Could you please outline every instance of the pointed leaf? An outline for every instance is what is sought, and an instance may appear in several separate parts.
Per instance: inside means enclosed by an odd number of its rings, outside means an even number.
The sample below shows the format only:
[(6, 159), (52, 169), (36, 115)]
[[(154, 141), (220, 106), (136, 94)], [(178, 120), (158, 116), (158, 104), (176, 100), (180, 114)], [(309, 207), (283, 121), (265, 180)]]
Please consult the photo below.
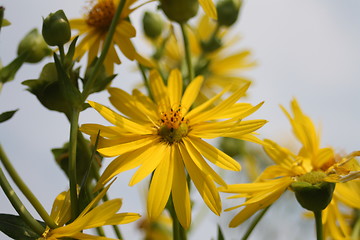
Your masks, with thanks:
[[(0, 231), (1, 231), (5, 234), (13, 239), (20, 240), (34, 240), (39, 238), (40, 236), (36, 233), (25, 223), (23, 219), (19, 216), (8, 214), (0, 214)], [(45, 227), (46, 227), (44, 223), (39, 221), (38, 220), (39, 223)]]
[(17, 108), (16, 110), (4, 112), (0, 114), (0, 123), (3, 122), (7, 121), (8, 120), (13, 117), (13, 116), (15, 113), (16, 112), (19, 110)]

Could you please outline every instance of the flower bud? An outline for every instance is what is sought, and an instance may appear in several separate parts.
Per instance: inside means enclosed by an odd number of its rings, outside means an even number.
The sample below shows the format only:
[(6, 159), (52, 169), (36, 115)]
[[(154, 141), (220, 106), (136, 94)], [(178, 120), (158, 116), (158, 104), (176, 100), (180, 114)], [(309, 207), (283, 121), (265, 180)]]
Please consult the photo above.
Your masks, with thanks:
[(242, 0), (221, 0), (217, 3), (216, 7), (218, 16), (218, 21), (219, 25), (229, 26), (233, 25), (236, 21), (238, 17), (241, 5), (242, 5)]
[(23, 55), (21, 54), (26, 54), (25, 62), (34, 63), (36, 63), (40, 61), (45, 57), (51, 55), (52, 51), (47, 45), (44, 40), (42, 36), (38, 31), (37, 29), (33, 29), (20, 41), (17, 52), (18, 56)]
[(332, 200), (333, 192), (335, 188), (335, 183), (322, 181), (323, 178), (326, 177), (326, 174), (322, 172), (310, 172), (298, 178), (297, 181), (291, 184), (291, 187), (295, 194), (297, 200), (303, 208), (314, 212), (317, 211), (321, 211), (325, 209)]
[(51, 46), (59, 46), (63, 45), (69, 41), (71, 37), (71, 29), (67, 18), (63, 10), (58, 10), (58, 11), (54, 13), (50, 13), (43, 21), (42, 32), (42, 34), (47, 44)]
[(143, 28), (146, 36), (152, 39), (155, 39), (161, 35), (163, 28), (163, 22), (159, 14), (153, 13), (155, 12), (150, 12), (146, 11), (143, 17)]
[(163, 11), (167, 17), (171, 20), (179, 23), (183, 23), (187, 21), (191, 18), (195, 16), (198, 12), (199, 6), (198, 0), (160, 0), (161, 5), (160, 6)]

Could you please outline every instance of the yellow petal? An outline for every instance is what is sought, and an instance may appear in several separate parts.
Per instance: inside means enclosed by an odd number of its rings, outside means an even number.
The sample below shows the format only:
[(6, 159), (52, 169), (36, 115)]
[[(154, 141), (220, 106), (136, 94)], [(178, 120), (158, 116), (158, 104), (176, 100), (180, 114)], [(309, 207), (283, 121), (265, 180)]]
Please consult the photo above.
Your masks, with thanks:
[(157, 71), (153, 70), (150, 73), (149, 81), (150, 83), (150, 88), (156, 103), (157, 103), (160, 110), (160, 111), (165, 112), (169, 110), (171, 108), (169, 100), (169, 96), (167, 94), (167, 90), (162, 79), (160, 75)]
[(168, 147), (167, 151), (163, 153), (165, 155), (163, 159), (159, 164), (155, 171), (153, 176), (151, 180), (150, 187), (148, 195), (147, 203), (147, 207), (148, 215), (150, 219), (155, 219), (160, 216), (165, 207), (165, 206), (168, 201), (172, 185), (173, 180), (174, 166), (174, 161), (172, 157), (173, 153), (173, 147)]
[(192, 160), (183, 144), (178, 144), (183, 161), (188, 172), (198, 191), (207, 205), (215, 214), (220, 215), (221, 211), (221, 200), (218, 192), (212, 178), (208, 175), (203, 174), (203, 173), (196, 165)]
[(196, 149), (193, 145), (190, 138), (186, 137), (182, 139), (185, 146), (187, 152), (191, 158), (191, 159), (196, 165), (203, 173), (205, 175), (207, 175), (211, 177), (216, 182), (220, 185), (225, 186), (226, 184), (224, 180), (213, 170), (203, 158), (202, 156)]
[(175, 69), (171, 71), (169, 76), (168, 79), (168, 93), (170, 100), (170, 104), (173, 109), (176, 106), (180, 105), (180, 101), (182, 93), (182, 84), (183, 86), (182, 77), (180, 71), (177, 69)]
[(211, 18), (216, 20), (217, 18), (217, 14), (215, 6), (213, 2), (211, 1), (213, 0), (199, 0), (199, 2), (206, 14)]
[(143, 135), (152, 133), (151, 129), (142, 125), (136, 123), (120, 115), (106, 107), (102, 105), (95, 102), (89, 101), (88, 101), (91, 106), (96, 110), (107, 120), (111, 123), (121, 128), (123, 128), (130, 132), (131, 132)]
[(144, 162), (136, 172), (131, 179), (129, 185), (132, 186), (136, 184), (142, 180), (150, 174), (153, 170), (157, 168), (161, 161), (163, 161), (165, 157), (169, 154), (170, 148), (169, 146), (165, 144), (160, 143), (158, 144), (154, 144), (151, 148), (147, 150), (150, 155), (147, 161), (144, 161)]
[(201, 76), (199, 76), (194, 79), (191, 82), (187, 87), (181, 100), (181, 104), (183, 108), (183, 113), (184, 115), (189, 111), (197, 96), (198, 95), (203, 82), (203, 77)]
[(184, 165), (182, 161), (181, 156), (179, 149), (175, 146), (173, 154), (174, 164), (174, 173), (172, 191), (172, 197), (175, 210), (180, 223), (186, 229), (190, 228), (191, 218), (191, 212), (190, 199), (187, 181), (184, 169)]
[(241, 167), (239, 163), (232, 158), (208, 143), (199, 138), (189, 137), (194, 146), (201, 154), (202, 155), (214, 164), (224, 169), (236, 171), (240, 171)]

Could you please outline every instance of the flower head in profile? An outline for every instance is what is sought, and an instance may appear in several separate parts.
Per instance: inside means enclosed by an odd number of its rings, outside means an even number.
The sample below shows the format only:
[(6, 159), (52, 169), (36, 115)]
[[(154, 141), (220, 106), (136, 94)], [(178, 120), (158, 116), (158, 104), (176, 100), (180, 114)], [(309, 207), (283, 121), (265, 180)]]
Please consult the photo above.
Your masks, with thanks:
[[(355, 179), (360, 177), (360, 168), (355, 157), (360, 155), (360, 152), (356, 152), (344, 157), (337, 156), (331, 148), (321, 148), (320, 145), (319, 135), (315, 128), (313, 123), (310, 118), (303, 113), (295, 99), (291, 104), (293, 117), (283, 108), (292, 126), (295, 135), (302, 145), (298, 153), (296, 154), (270, 140), (265, 140), (264, 149), (267, 154), (276, 164), (268, 167), (264, 171), (254, 183), (236, 184), (221, 188), (222, 192), (234, 193), (238, 194), (230, 198), (246, 198), (245, 202), (228, 210), (244, 207), (230, 222), (230, 227), (235, 227), (239, 225), (259, 210), (265, 208), (273, 203), (289, 188), (293, 189), (300, 184), (310, 186), (317, 185), (331, 186), (330, 184), (336, 182), (344, 182)], [(324, 203), (310, 200), (310, 208)], [(332, 193), (323, 201), (328, 201), (325, 207), (332, 199)], [(297, 196), (297, 199), (303, 207), (302, 199)], [(337, 195), (337, 188), (335, 188), (334, 195)], [(325, 217), (332, 217), (328, 215), (324, 214)], [(309, 204), (305, 199), (306, 204)], [(297, 194), (296, 188), (295, 193)]]
[(109, 127), (96, 124), (88, 124), (82, 125), (81, 130), (94, 138), (100, 129), (100, 138), (98, 146), (98, 152), (107, 157), (119, 156), (112, 161), (103, 173), (98, 182), (97, 188), (99, 189), (116, 175), (124, 171), (139, 167), (128, 184), (135, 185), (153, 172), (147, 200), (147, 208), (149, 219), (155, 219), (160, 215), (165, 207), (171, 193), (175, 210), (180, 222), (185, 228), (189, 228), (191, 214), (189, 193), (186, 173), (188, 173), (198, 191), (209, 208), (219, 216), (221, 209), (221, 201), (215, 183), (225, 187), (225, 181), (216, 173), (205, 159), (223, 169), (240, 171), (240, 164), (202, 139), (211, 139), (223, 136), (257, 142), (262, 142), (254, 136), (254, 132), (267, 122), (263, 120), (242, 120), (258, 109), (262, 104), (254, 106), (244, 103), (237, 103), (240, 97), (244, 95), (248, 86), (239, 89), (222, 102), (216, 105), (215, 103), (229, 89), (225, 90), (201, 105), (191, 108), (199, 92), (203, 81), (202, 77), (195, 78), (188, 86), (183, 93), (181, 72), (174, 70), (170, 73), (166, 86), (158, 72), (152, 70), (149, 80), (152, 99), (135, 89), (131, 95), (119, 89), (113, 88), (109, 89), (111, 103), (124, 115), (122, 115), (98, 103), (89, 102), (104, 118), (114, 125)]
[(81, 240), (95, 239), (102, 240), (113, 240), (111, 238), (95, 236), (83, 233), (83, 230), (109, 225), (116, 225), (130, 223), (140, 218), (140, 215), (136, 213), (117, 213), (122, 204), (122, 199), (113, 199), (105, 202), (97, 206), (98, 202), (103, 198), (110, 186), (110, 184), (102, 190), (87, 206), (74, 221), (66, 225), (66, 224), (70, 219), (70, 209), (71, 211), (70, 195), (69, 191), (59, 194), (54, 202), (50, 216), (59, 227), (54, 229), (47, 228), (40, 239), (53, 240), (58, 240), (66, 238), (69, 238)]
[[(97, 56), (103, 45), (111, 23), (117, 8), (121, 0), (93, 0), (90, 8), (83, 18), (73, 19), (69, 21), (72, 29), (78, 30), (78, 35), (84, 36), (76, 48), (74, 58), (81, 58), (86, 52), (88, 55), (88, 66)], [(137, 60), (142, 64), (148, 66), (152, 64), (138, 54), (130, 39), (136, 36), (136, 30), (127, 19), (132, 12), (139, 7), (132, 7), (138, 0), (127, 0), (121, 13), (120, 19), (117, 24), (113, 39), (105, 59), (104, 63), (106, 70), (109, 74), (113, 73), (114, 64), (120, 64), (121, 62), (115, 47), (116, 45), (129, 60)]]

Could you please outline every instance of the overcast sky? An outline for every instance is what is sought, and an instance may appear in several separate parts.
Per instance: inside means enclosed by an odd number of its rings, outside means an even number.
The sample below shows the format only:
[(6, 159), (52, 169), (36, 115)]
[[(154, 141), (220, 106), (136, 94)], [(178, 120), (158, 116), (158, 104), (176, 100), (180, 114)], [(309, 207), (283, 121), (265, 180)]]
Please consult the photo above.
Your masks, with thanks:
[[(291, 136), (289, 124), (278, 106), (281, 104), (288, 108), (291, 99), (296, 96), (302, 108), (322, 130), (322, 146), (333, 146), (336, 150), (345, 153), (360, 149), (359, 139), (360, 131), (359, 123), (360, 83), (360, 1), (356, 0), (339, 1), (335, 0), (251, 0), (245, 1), (240, 20), (235, 29), (242, 37), (237, 47), (251, 49), (254, 57), (259, 64), (255, 69), (245, 74), (255, 81), (249, 91), (249, 101), (255, 104), (261, 101), (266, 102), (253, 117), (266, 119), (270, 122), (259, 131), (261, 138), (270, 138), (284, 144)], [(62, 146), (68, 139), (69, 126), (64, 116), (56, 112), (51, 112), (43, 108), (32, 94), (24, 90), (23, 80), (37, 78), (40, 72), (41, 66), (27, 64), (19, 71), (14, 82), (6, 83), (0, 95), (0, 112), (16, 109), (20, 109), (12, 120), (0, 125), (0, 142), (20, 174), (49, 211), (56, 195), (67, 188), (68, 184), (63, 174), (56, 166), (51, 155), (50, 149)], [(41, 28), (42, 18), (62, 7), (69, 18), (79, 17), (83, 12), (83, 1), (61, 0), (5, 0), (0, 3), (6, 8), (5, 17), (13, 24), (9, 27), (2, 29), (0, 36), (0, 58), (4, 66), (16, 56), (17, 44), (24, 35), (34, 27)], [(126, 187), (133, 171), (121, 175), (112, 188), (111, 197), (119, 197), (124, 199), (123, 211), (143, 213), (144, 203), (138, 198), (143, 194), (143, 190), (136, 187)], [(115, 79), (114, 85), (130, 90), (137, 82), (141, 75), (127, 74), (120, 79)], [(216, 228), (200, 227), (190, 239), (209, 239), (216, 236)], [(88, 110), (81, 115), (81, 123), (103, 121), (93, 110)], [(14, 213), (12, 206), (0, 191), (0, 213)], [(90, 99), (106, 103), (107, 94), (98, 94)], [(136, 65), (126, 63), (117, 68), (122, 72)], [(130, 240), (134, 224), (129, 227), (122, 227)], [(205, 226), (211, 221), (219, 220), (209, 212)], [(233, 230), (228, 233), (229, 239), (235, 239), (238, 230)], [(138, 26), (138, 17), (131, 20)], [(277, 239), (289, 239), (286, 237), (277, 236)], [(286, 213), (280, 211), (279, 216)], [(137, 50), (142, 51), (138, 44)], [(298, 227), (294, 230), (299, 233)]]

